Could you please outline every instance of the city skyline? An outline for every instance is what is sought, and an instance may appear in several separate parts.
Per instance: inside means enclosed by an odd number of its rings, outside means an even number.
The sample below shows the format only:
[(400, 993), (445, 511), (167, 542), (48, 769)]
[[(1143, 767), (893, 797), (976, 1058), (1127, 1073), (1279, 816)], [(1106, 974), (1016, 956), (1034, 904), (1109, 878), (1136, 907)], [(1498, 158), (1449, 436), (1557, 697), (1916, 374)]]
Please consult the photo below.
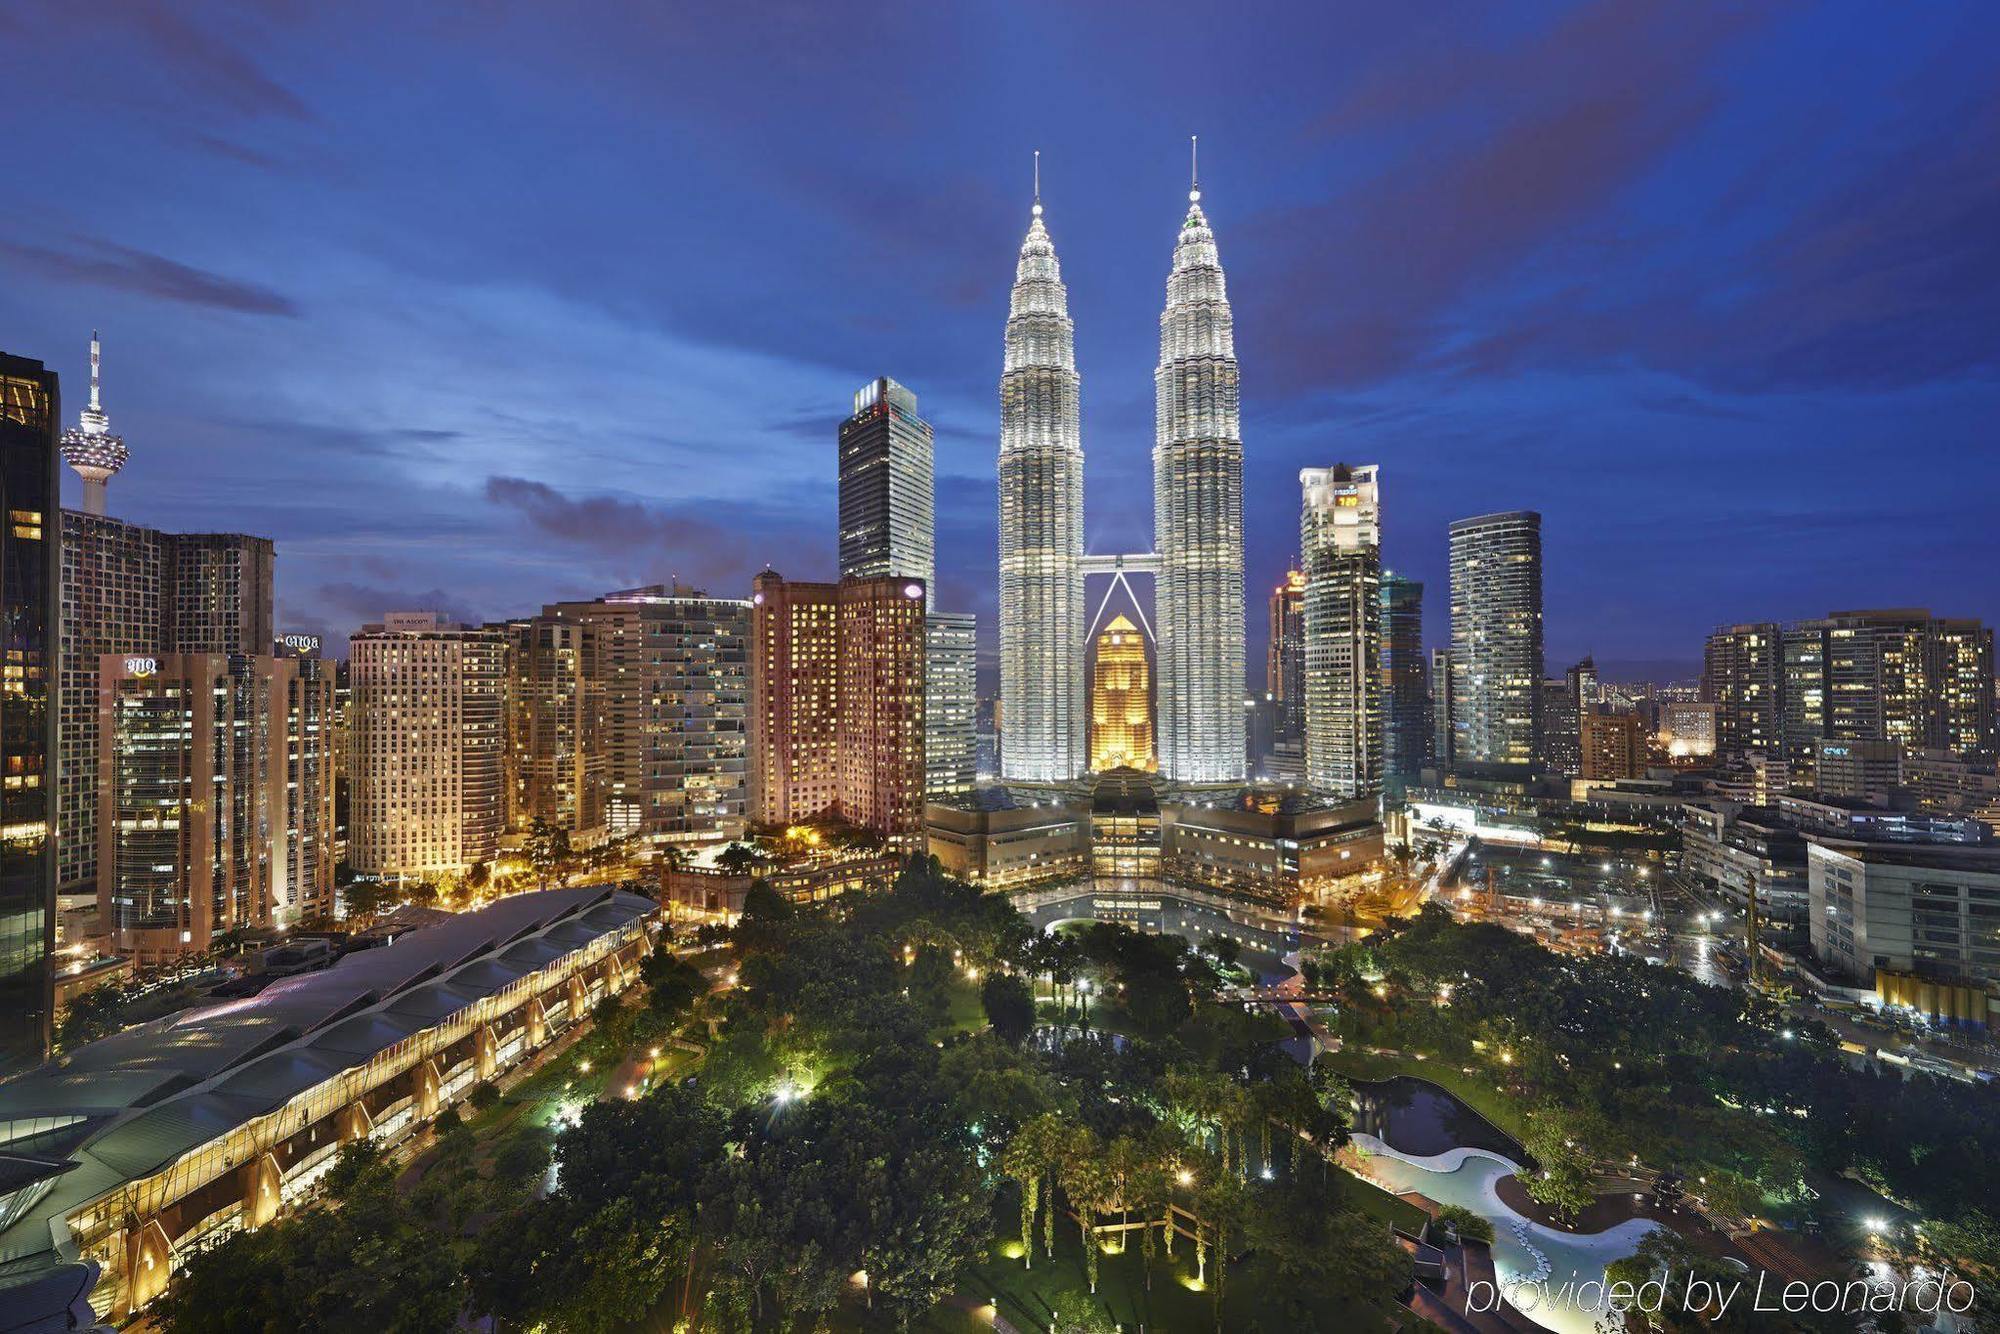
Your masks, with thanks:
[[(857, 381), (892, 374), (922, 395), (938, 433), (940, 600), (994, 624), (995, 327), (1037, 146), (1077, 318), (1092, 505), (1086, 550), (1141, 550), (1150, 531), (1146, 328), (1170, 248), (1148, 230), (1185, 190), (1185, 134), (1202, 133), (1208, 210), (1228, 245), (1245, 364), (1246, 580), (1268, 588), (1290, 558), (1288, 478), (1325, 456), (1376, 457), (1407, 508), (1385, 541), (1384, 562), (1441, 589), (1448, 521), (1500, 507), (1546, 514), (1549, 659), (1668, 659), (1690, 676), (1714, 626), (1881, 605), (2000, 620), (1972, 554), (1999, 463), (1977, 447), (1993, 406), (1991, 186), (1976, 170), (2000, 129), (1976, 75), (1992, 16), (1927, 12), (1881, 34), (1823, 15), (1706, 18), (1643, 5), (1479, 20), (1464, 36), (1381, 28), (1184, 32), (1117, 60), (1089, 17), (1046, 20), (1123, 98), (1056, 86), (1030, 117), (991, 116), (1020, 40), (982, 10), (903, 25), (889, 38), (917, 70), (947, 44), (966, 57), (934, 92), (947, 113), (914, 125), (882, 94), (859, 89), (792, 144), (802, 104), (781, 78), (819, 69), (829, 16), (707, 41), (686, 68), (707, 122), (636, 131), (651, 109), (638, 62), (591, 29), (551, 34), (518, 17), (445, 52), (418, 33), (409, 58), (437, 62), (425, 97), (460, 95), (460, 109), (398, 138), (414, 109), (317, 21), (27, 13), (17, 21), (53, 57), (19, 83), (44, 111), (52, 191), (9, 210), (0, 311), (10, 342), (69, 376), (74, 424), (91, 328), (104, 330), (110, 398), (133, 458), (114, 486), (113, 513), (156, 528), (261, 532), (280, 544), (280, 620), (333, 642), (392, 604), (484, 620), (673, 576), (737, 597), (766, 561), (806, 577), (832, 573), (834, 537), (813, 521), (834, 481), (830, 436)], [(1841, 480), (1891, 450), (1953, 480), (1923, 510), (1928, 538), (1854, 570), (1826, 558), (1827, 539), (1881, 515)], [(523, 192), (513, 156), (481, 150), (498, 74), (517, 151), (589, 138), (556, 190)], [(1163, 73), (1200, 45), (1214, 85), (1176, 100), (1178, 124), (1155, 124)], [(658, 224), (612, 235), (575, 197), (613, 192)], [(100, 105), (60, 72), (82, 43), (121, 96)], [(684, 68), (673, 33), (641, 26), (626, 45)], [(603, 62), (606, 91), (582, 100), (562, 72)], [(1412, 224), (1441, 210), (1482, 218), (1481, 232)], [(1267, 66), (1268, 81), (1315, 91), (1241, 96)], [(1425, 641), (1443, 640), (1443, 598), (1431, 599)], [(1675, 289), (1735, 292), (1710, 308)], [(701, 273), (668, 261), (700, 246)]]

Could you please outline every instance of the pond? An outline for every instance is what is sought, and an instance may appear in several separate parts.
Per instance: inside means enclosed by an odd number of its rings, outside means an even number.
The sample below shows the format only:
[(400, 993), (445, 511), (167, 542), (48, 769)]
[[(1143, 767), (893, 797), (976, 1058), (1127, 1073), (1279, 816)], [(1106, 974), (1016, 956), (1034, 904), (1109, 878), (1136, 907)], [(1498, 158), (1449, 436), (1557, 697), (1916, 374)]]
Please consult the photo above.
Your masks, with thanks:
[(1532, 1164), (1533, 1160), (1519, 1143), (1447, 1090), (1424, 1080), (1405, 1075), (1385, 1080), (1352, 1084), (1357, 1106), (1353, 1129), (1373, 1136), (1399, 1152), (1418, 1157), (1437, 1156), (1458, 1148), (1481, 1148), (1513, 1161)]

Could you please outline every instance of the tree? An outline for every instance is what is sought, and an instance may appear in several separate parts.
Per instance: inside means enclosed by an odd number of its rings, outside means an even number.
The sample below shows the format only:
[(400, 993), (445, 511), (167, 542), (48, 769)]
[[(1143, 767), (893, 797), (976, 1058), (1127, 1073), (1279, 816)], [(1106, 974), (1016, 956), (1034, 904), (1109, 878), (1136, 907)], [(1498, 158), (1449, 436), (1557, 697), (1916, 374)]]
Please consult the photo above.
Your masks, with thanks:
[(565, 874), (573, 856), (568, 829), (557, 825), (547, 819), (538, 817), (533, 823), (527, 841), (527, 850), (530, 864), (536, 875), (540, 888), (547, 890), (554, 880)]
[(1096, 1237), (1097, 1217), (1103, 1205), (1115, 1197), (1115, 1188), (1107, 1166), (1104, 1145), (1088, 1127), (1078, 1126), (1069, 1131), (1062, 1146), (1059, 1177), (1078, 1224), (1090, 1291), (1094, 1294), (1097, 1286), (1100, 1249)]
[(1026, 982), (1017, 975), (995, 971), (988, 974), (982, 985), (981, 997), (983, 1009), (995, 1033), (1010, 1044), (1018, 1046), (1033, 1030), (1036, 1016), (1032, 994)]
[(340, 892), (347, 915), (352, 918), (371, 918), (381, 912), (391, 898), (387, 888), (381, 881), (356, 879), (343, 886)]
[(1533, 1119), (1525, 1145), (1539, 1164), (1539, 1171), (1528, 1173), (1521, 1182), (1531, 1198), (1551, 1209), (1564, 1223), (1572, 1220), (1595, 1201), (1594, 1174), (1587, 1148), (1572, 1125), (1568, 1124), (1555, 1109), (1547, 1109)]

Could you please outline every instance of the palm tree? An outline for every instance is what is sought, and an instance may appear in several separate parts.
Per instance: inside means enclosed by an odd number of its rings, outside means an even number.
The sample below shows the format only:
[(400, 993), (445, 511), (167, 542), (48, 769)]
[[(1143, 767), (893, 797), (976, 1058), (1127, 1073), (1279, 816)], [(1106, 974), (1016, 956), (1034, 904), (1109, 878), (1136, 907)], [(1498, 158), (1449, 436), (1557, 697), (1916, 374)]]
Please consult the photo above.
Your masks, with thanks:
[(1102, 1205), (1112, 1197), (1113, 1188), (1102, 1142), (1088, 1127), (1078, 1126), (1070, 1133), (1064, 1145), (1060, 1168), (1061, 1183), (1075, 1213), (1081, 1236), (1090, 1291), (1094, 1295), (1097, 1288), (1100, 1249), (1095, 1238), (1096, 1219)]

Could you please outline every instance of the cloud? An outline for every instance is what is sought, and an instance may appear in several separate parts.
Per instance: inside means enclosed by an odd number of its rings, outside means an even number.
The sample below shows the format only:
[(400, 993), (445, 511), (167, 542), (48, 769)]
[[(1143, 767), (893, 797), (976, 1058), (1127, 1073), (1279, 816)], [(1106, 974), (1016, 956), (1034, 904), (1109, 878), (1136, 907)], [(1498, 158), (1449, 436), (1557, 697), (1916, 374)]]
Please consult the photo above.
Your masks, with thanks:
[[(694, 582), (721, 596), (744, 585), (767, 562), (792, 564), (794, 577), (807, 577), (824, 567), (835, 526), (830, 511), (802, 525), (799, 515), (748, 503), (707, 501), (660, 506), (614, 495), (569, 496), (542, 482), (511, 476), (488, 476), (484, 490), (487, 501), (519, 514), (534, 530), (594, 554), (596, 569), (624, 583), (637, 584), (673, 578)], [(791, 559), (809, 556), (798, 539), (802, 530), (824, 533), (803, 569)]]
[(378, 621), (385, 613), (393, 611), (437, 611), (448, 621), (476, 624), (483, 619), (454, 594), (437, 587), (420, 590), (346, 581), (320, 583), (314, 590), (314, 599), (361, 622)]
[(303, 122), (314, 120), (312, 111), (297, 95), (270, 77), (240, 52), (188, 23), (165, 6), (142, 5), (134, 11), (134, 17), (168, 65), (203, 94), (214, 97), (246, 115), (282, 117)]
[(252, 314), (297, 317), (301, 311), (291, 299), (267, 287), (229, 278), (148, 252), (89, 237), (75, 237), (73, 249), (64, 251), (0, 239), (0, 252), (41, 276), (60, 278), (182, 303)]

